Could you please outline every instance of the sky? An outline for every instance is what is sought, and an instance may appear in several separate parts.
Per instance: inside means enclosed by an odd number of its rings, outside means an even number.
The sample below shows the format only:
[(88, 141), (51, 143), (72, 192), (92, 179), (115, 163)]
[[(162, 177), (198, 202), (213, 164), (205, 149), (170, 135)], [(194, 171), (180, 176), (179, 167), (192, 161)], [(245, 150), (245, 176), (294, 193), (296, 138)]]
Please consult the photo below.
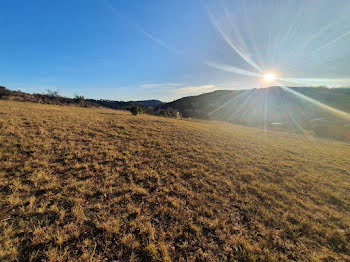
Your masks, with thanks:
[(159, 99), (163, 101), (170, 101), (184, 96), (195, 95), (220, 89), (243, 89), (258, 88), (266, 84), (261, 79), (264, 74), (273, 72), (277, 77), (278, 83), (268, 83), (292, 86), (322, 86), (337, 87), (350, 86), (350, 0), (239, 0), (233, 1), (215, 0), (153, 0), (143, 1), (87, 0), (34, 1), (18, 0), (1, 0), (0, 7), (0, 84), (14, 90), (20, 90), (31, 93), (42, 93), (49, 89), (69, 97), (79, 94), (89, 98), (123, 100)]

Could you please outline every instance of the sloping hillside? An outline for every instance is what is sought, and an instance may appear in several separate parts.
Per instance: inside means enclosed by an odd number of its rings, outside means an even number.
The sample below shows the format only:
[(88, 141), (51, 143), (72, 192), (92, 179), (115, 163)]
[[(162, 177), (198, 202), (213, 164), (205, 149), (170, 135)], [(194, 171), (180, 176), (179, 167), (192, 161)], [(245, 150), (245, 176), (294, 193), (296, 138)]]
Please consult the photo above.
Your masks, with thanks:
[(350, 147), (344, 144), (283, 132), (268, 131), (218, 122), (176, 120), (145, 115), (133, 116), (127, 113), (104, 109), (71, 107), (0, 101), (0, 261), (216, 261), (345, 261), (350, 259)]
[(20, 91), (16, 91), (10, 90), (3, 86), (0, 86), (0, 99), (27, 102), (47, 104), (64, 105), (68, 105), (88, 107), (95, 107), (100, 106), (113, 109), (127, 110), (136, 105), (144, 108), (160, 106), (164, 103), (162, 101), (156, 100), (126, 101), (107, 100), (101, 99), (85, 99), (84, 96), (76, 95), (75, 98), (64, 97), (59, 95), (58, 91), (52, 91), (48, 90), (48, 92), (44, 94), (31, 94)]
[[(335, 112), (337, 109), (350, 113), (350, 88), (344, 88), (335, 89), (321, 88), (292, 87), (290, 88), (272, 87), (265, 89), (242, 90), (236, 91), (217, 91), (199, 96), (187, 97), (163, 105), (163, 108), (171, 108), (179, 110), (186, 117), (190, 117), (220, 120), (267, 129), (274, 129), (287, 130), (299, 133), (305, 133), (318, 136), (346, 141), (350, 141), (350, 114), (344, 118), (344, 114)], [(330, 110), (329, 106), (336, 109), (336, 110)], [(326, 106), (319, 104), (324, 103)]]

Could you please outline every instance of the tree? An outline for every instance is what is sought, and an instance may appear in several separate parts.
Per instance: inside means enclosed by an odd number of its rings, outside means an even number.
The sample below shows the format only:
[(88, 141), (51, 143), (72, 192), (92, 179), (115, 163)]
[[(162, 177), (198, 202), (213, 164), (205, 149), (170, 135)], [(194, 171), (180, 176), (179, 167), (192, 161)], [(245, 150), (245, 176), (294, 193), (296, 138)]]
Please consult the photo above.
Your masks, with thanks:
[(2, 86), (0, 86), (0, 98), (1, 98), (10, 94), (10, 92), (6, 87)]
[(143, 113), (142, 107), (141, 109), (139, 106), (135, 105), (136, 106), (132, 106), (130, 109), (130, 111), (133, 115), (137, 115)]
[(57, 90), (55, 91), (48, 89), (46, 91), (47, 96), (51, 98), (57, 98), (61, 95), (59, 95), (59, 91)]
[(74, 98), (77, 103), (81, 104), (85, 101), (85, 97), (83, 95), (75, 94)]

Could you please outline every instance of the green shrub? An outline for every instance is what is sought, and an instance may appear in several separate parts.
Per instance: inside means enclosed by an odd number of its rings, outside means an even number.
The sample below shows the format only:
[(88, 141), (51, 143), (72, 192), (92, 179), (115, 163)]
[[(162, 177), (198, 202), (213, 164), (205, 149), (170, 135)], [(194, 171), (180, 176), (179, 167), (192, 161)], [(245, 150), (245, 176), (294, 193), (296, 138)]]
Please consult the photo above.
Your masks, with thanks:
[(0, 86), (0, 98), (4, 97), (2, 96), (7, 96), (10, 92), (6, 87), (2, 86)]
[(77, 103), (81, 105), (83, 105), (85, 101), (85, 97), (81, 95), (77, 94), (75, 94), (74, 99), (76, 102)]
[(130, 108), (130, 112), (134, 115), (142, 114), (143, 112), (142, 108), (136, 105), (137, 106), (133, 106)]

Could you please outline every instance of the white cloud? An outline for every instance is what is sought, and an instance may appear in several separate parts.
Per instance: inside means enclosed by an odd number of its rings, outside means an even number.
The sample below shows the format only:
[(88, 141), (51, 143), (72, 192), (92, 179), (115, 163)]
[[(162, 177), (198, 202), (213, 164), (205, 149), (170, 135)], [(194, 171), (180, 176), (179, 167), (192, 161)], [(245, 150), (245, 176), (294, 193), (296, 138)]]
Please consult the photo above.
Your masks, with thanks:
[(174, 92), (180, 94), (190, 94), (206, 92), (211, 92), (216, 90), (218, 89), (214, 86), (216, 85), (202, 85), (198, 86), (191, 86), (183, 87), (175, 89), (174, 88)]
[(147, 89), (152, 88), (170, 88), (182, 86), (184, 85), (180, 83), (164, 82), (166, 83), (151, 83), (141, 84), (140, 87), (143, 88)]
[(161, 91), (170, 94), (170, 93), (179, 95), (183, 96), (184, 95), (197, 94), (211, 92), (219, 89), (214, 85), (212, 84), (193, 86), (183, 83), (165, 82), (163, 83), (147, 83), (139, 85), (140, 88)]

